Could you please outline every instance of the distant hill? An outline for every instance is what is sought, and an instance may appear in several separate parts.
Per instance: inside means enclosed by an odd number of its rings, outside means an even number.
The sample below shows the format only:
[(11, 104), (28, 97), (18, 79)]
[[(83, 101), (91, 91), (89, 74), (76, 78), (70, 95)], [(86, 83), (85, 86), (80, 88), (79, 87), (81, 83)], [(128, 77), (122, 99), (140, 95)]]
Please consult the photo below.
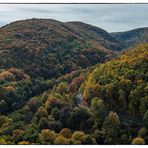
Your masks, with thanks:
[(114, 51), (119, 51), (123, 49), (125, 47), (124, 44), (123, 44), (119, 42), (106, 31), (100, 28), (87, 24), (80, 22), (68, 22), (65, 24), (69, 26), (67, 27), (69, 27), (73, 30), (74, 30), (77, 35), (78, 32), (78, 35), (85, 39), (85, 40), (90, 42), (94, 42), (99, 45), (101, 45), (106, 48)]
[(104, 62), (114, 56), (114, 50), (121, 50), (124, 46), (114, 39), (110, 34), (103, 30), (99, 28), (86, 24), (79, 22), (73, 22), (65, 23), (54, 20), (48, 19), (29, 19), (27, 20), (17, 21), (0, 28), (0, 69), (11, 68), (11, 67), (20, 68), (30, 75), (36, 77), (41, 77), (46, 78), (57, 77), (61, 75), (76, 69), (81, 68), (85, 68), (95, 64)]
[(123, 32), (119, 32), (111, 33), (112, 36), (120, 42), (124, 44), (127, 48), (134, 46), (140, 43), (147, 43), (148, 41), (148, 27), (144, 27), (146, 28), (142, 28), (134, 29), (129, 31)]

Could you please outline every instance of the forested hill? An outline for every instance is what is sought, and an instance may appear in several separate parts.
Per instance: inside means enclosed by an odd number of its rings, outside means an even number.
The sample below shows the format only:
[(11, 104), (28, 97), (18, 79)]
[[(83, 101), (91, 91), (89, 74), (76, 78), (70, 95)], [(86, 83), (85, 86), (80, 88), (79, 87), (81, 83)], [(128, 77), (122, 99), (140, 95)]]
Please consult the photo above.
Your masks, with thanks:
[(127, 48), (132, 47), (139, 44), (140, 43), (147, 43), (148, 41), (148, 27), (143, 27), (145, 28), (139, 28), (128, 31), (123, 32), (119, 32), (111, 33), (112, 36), (120, 42), (124, 44)]
[(147, 144), (148, 142), (147, 130), (148, 126), (148, 97), (148, 83), (148, 45), (139, 45), (121, 56), (106, 63), (102, 64), (86, 69), (74, 71), (55, 80), (53, 79), (46, 81), (36, 79), (32, 79), (26, 74), (19, 70), (12, 68), (8, 70), (5, 70), (0, 73), (0, 122), (0, 144)]
[(114, 50), (120, 50), (125, 47), (115, 39), (107, 32), (101, 29), (87, 24), (81, 23), (65, 23), (54, 20), (48, 19), (29, 19), (27, 20), (17, 21), (0, 28), (0, 68), (2, 69), (14, 67), (16, 68), (20, 68), (30, 75), (34, 77), (42, 77), (46, 79), (48, 78), (57, 77), (68, 72), (81, 68), (85, 68), (98, 63), (102, 63), (114, 56)]
[(148, 144), (148, 44), (141, 44), (126, 51), (120, 52), (128, 47), (122, 43), (105, 31), (99, 28), (80, 22), (60, 22), (55, 20), (39, 19), (28, 19), (30, 20), (17, 21), (0, 28), (0, 144), (92, 144)]
[(91, 103), (92, 98), (97, 97), (101, 99), (105, 102), (106, 106), (107, 109), (129, 114), (143, 117), (146, 112), (148, 108), (147, 104), (148, 90), (148, 45), (146, 44), (144, 45), (140, 45), (130, 50), (126, 53), (117, 58), (105, 63), (106, 64), (102, 64), (93, 70), (93, 71), (88, 77), (86, 82), (83, 86), (83, 99), (87, 101), (89, 105), (90, 101)]

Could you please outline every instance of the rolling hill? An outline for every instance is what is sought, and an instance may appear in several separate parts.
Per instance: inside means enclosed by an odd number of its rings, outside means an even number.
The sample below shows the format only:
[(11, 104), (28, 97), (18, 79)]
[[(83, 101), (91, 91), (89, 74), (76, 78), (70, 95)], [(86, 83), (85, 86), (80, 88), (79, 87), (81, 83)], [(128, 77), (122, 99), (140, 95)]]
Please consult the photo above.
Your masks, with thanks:
[(114, 50), (121, 50), (124, 46), (114, 39), (110, 34), (105, 31), (101, 29), (87, 24), (74, 22), (65, 23), (54, 20), (48, 19), (28, 19), (30, 20), (25, 20), (14, 22), (5, 26), (0, 29), (0, 65), (0, 69), (11, 68), (11, 67), (20, 68), (24, 70), (28, 74), (34, 77), (42, 77), (46, 79), (59, 76), (66, 73), (79, 68), (85, 68), (95, 64), (104, 62), (114, 56)]
[(147, 43), (148, 41), (148, 27), (144, 27), (146, 28), (142, 28), (134, 29), (129, 31), (123, 32), (119, 32), (111, 33), (111, 34), (115, 39), (124, 44), (127, 48), (132, 47), (138, 44), (143, 43)]
[[(99, 144), (148, 144), (148, 52), (148, 43), (140, 44), (147, 41), (147, 37), (146, 33), (131, 33), (132, 35), (125, 36), (120, 39), (100, 28), (80, 22), (61, 22), (49, 19), (29, 19), (11, 23), (0, 28), (0, 144), (41, 144), (45, 145), (54, 144), (59, 145), (74, 144), (78, 145)], [(129, 49), (130, 46), (136, 46), (131, 48)]]

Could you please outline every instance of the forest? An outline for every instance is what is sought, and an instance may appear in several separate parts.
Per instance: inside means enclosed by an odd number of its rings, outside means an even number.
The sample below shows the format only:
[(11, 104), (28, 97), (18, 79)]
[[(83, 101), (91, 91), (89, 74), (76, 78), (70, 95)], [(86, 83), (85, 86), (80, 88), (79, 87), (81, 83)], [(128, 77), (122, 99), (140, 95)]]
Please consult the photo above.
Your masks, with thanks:
[[(117, 144), (121, 145), (130, 144), (148, 144), (148, 40), (142, 40), (143, 35), (139, 34), (135, 37), (136, 41), (127, 43), (127, 40), (122, 43), (122, 33), (110, 34), (103, 29), (80, 22), (67, 22), (65, 23), (53, 20), (37, 19), (31, 19), (29, 20), (17, 21), (0, 28), (0, 144), (43, 144), (47, 145), (54, 144), (59, 145), (72, 144), (80, 145), (97, 144), (101, 145), (106, 144)], [(145, 28), (144, 34), (146, 34), (148, 29)]]

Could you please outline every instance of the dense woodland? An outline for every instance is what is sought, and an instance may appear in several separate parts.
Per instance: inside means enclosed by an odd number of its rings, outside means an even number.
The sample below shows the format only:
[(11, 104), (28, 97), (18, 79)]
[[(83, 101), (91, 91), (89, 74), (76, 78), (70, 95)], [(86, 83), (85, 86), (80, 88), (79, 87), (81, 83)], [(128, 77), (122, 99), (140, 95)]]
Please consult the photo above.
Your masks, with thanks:
[(148, 44), (145, 38), (144, 44), (135, 45), (135, 41), (130, 49), (120, 41), (110, 34), (99, 28), (79, 22), (70, 22), (64, 23), (53, 20), (48, 20), (32, 19), (28, 20), (15, 22), (0, 28), (0, 120), (0, 144), (102, 144), (148, 144), (148, 52)]

